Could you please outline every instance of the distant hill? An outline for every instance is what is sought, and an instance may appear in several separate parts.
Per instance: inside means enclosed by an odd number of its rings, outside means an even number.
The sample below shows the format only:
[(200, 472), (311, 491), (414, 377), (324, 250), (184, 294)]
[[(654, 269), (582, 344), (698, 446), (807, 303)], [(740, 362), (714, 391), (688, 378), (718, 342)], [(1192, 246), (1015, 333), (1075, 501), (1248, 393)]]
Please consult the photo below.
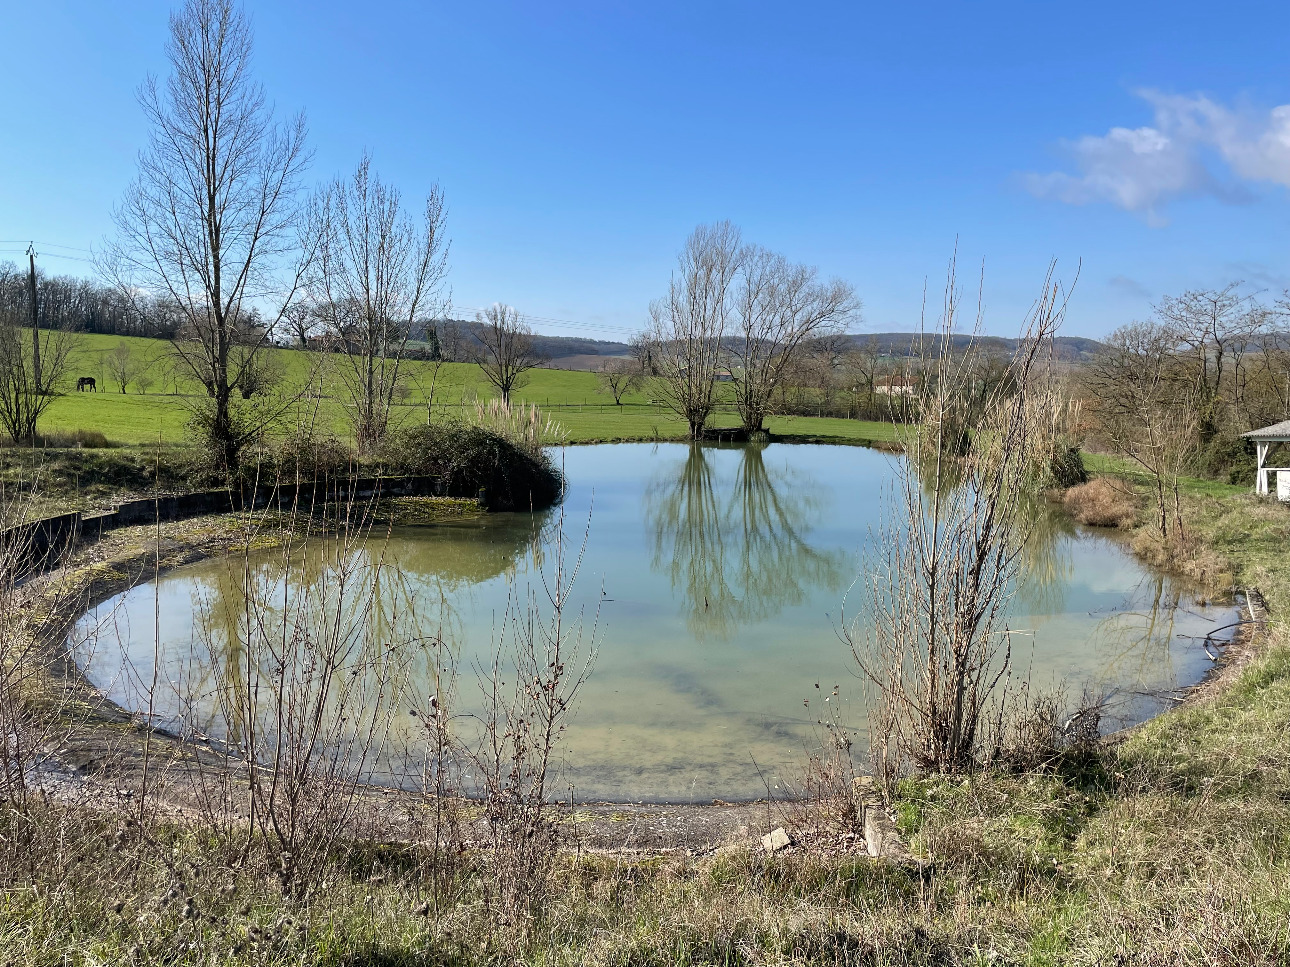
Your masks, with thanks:
[[(537, 351), (549, 360), (551, 368), (580, 369), (586, 370), (595, 369), (604, 358), (629, 356), (628, 343), (573, 336), (558, 336), (535, 333), (533, 339)], [(442, 351), (448, 356), (463, 352), (467, 346), (479, 343), (475, 334), (484, 327), (478, 322), (463, 320), (439, 320), (436, 324), (439, 332)], [(423, 342), (426, 338), (425, 328), (413, 333), (414, 341)], [(454, 328), (457, 334), (454, 342)]]
[[(874, 343), (883, 355), (895, 357), (917, 356), (920, 337), (918, 333), (904, 332), (888, 332), (884, 333), (859, 333), (849, 335), (850, 342), (858, 349)], [(1080, 362), (1093, 358), (1103, 346), (1096, 340), (1083, 337), (1059, 336), (1055, 338), (1056, 358), (1070, 362)], [(1015, 338), (984, 336), (978, 340), (979, 346), (986, 351), (1008, 354), (1014, 353), (1020, 341)], [(952, 337), (953, 348), (958, 351), (967, 346), (973, 337), (967, 334), (958, 334)], [(933, 353), (939, 344), (939, 335), (926, 333), (923, 337), (929, 353)]]
[[(594, 370), (607, 358), (628, 356), (630, 351), (626, 342), (567, 336), (535, 334), (534, 341), (539, 352), (547, 358), (552, 368), (584, 370)], [(873, 343), (882, 355), (897, 358), (918, 355), (919, 334), (910, 332), (851, 333), (846, 339), (856, 349), (862, 349)], [(1058, 358), (1069, 363), (1087, 361), (1098, 352), (1102, 344), (1096, 340), (1084, 337), (1058, 336), (1055, 341)], [(479, 323), (462, 320), (442, 320), (437, 323), (444, 348), (450, 356), (451, 330), (454, 326), (458, 333), (458, 352), (466, 345), (476, 342), (475, 333), (480, 327)], [(1010, 354), (1016, 350), (1019, 340), (1015, 338), (984, 336), (978, 342), (985, 351)], [(954, 350), (962, 350), (972, 338), (966, 334), (953, 336)], [(935, 352), (939, 339), (935, 334), (929, 334), (924, 337), (929, 354)], [(425, 336), (424, 330), (415, 334), (422, 341)]]

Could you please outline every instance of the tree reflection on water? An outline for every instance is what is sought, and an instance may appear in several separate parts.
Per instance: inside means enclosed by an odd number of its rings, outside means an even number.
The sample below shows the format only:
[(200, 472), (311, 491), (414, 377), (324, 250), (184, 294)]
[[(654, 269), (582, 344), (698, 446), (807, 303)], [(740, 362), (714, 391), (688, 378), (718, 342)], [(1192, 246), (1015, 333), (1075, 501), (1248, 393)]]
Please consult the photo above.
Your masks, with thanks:
[[(503, 575), (512, 578), (522, 563), (531, 560), (540, 568), (551, 517), (551, 513), (497, 515), (487, 526), (471, 521), (429, 528), (373, 534), (369, 538), (318, 536), (274, 552), (232, 556), (189, 571), (194, 620), (189, 649), (173, 672), (177, 702), (191, 721), (198, 706), (205, 712), (195, 724), (206, 729), (222, 697), (244, 688), (249, 670), (255, 675), (271, 674), (272, 655), (261, 651), (248, 661), (247, 642), (254, 636), (271, 638), (320, 625), (341, 625), (368, 641), (417, 643), (441, 639), (454, 653), (466, 636), (461, 614), (477, 586)], [(435, 681), (438, 677), (429, 651), (411, 647), (400, 658), (412, 680)], [(239, 724), (230, 721), (230, 739), (236, 742)], [(301, 601), (309, 601), (308, 613), (300, 614)]]
[(651, 568), (669, 576), (674, 592), (679, 594), (687, 625), (696, 636), (731, 637), (740, 626), (769, 618), (787, 607), (802, 603), (818, 587), (839, 592), (847, 580), (846, 555), (840, 551), (820, 549), (810, 544), (809, 533), (821, 520), (826, 509), (825, 491), (804, 474), (765, 465), (762, 447), (750, 445), (740, 448), (739, 463), (732, 481), (716, 474), (708, 446), (691, 445), (679, 473), (658, 474), (645, 489), (645, 526), (651, 542)]

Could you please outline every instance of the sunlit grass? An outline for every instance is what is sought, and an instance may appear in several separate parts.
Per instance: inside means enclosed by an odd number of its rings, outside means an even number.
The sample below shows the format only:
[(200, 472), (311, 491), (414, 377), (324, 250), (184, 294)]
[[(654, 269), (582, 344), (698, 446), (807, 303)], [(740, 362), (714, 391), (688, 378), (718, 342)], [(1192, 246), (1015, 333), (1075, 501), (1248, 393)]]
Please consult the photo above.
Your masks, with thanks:
[[(1122, 477), (1140, 485), (1147, 485), (1151, 480), (1151, 476), (1128, 458), (1116, 455), (1086, 452), (1082, 454), (1086, 470), (1095, 473), (1111, 474)], [(1197, 496), (1228, 496), (1250, 492), (1251, 488), (1243, 485), (1234, 485), (1197, 477), (1185, 476), (1180, 479), (1181, 490), (1188, 495)]]
[[(52, 404), (40, 426), (46, 432), (95, 429), (114, 442), (126, 444), (183, 443), (192, 406), (201, 402), (200, 388), (190, 380), (175, 380), (165, 376), (167, 343), (157, 340), (84, 334), (77, 337), (77, 352), (66, 379), (65, 394)], [(569, 443), (622, 440), (679, 440), (688, 437), (687, 425), (642, 389), (627, 395), (620, 407), (599, 391), (595, 373), (538, 368), (514, 395), (516, 402), (532, 403), (567, 430)], [(429, 363), (409, 361), (407, 392), (395, 406), (395, 422), (407, 424), (471, 413), (477, 401), (496, 396), (476, 364), (444, 363), (437, 370)], [(344, 404), (344, 388), (337, 371), (344, 361), (335, 356), (274, 348), (265, 350), (282, 360), (284, 395), (291, 396), (316, 372), (323, 398), (305, 399), (281, 407), (276, 427), (280, 433), (303, 421), (344, 439), (349, 433)], [(893, 441), (897, 430), (889, 423), (810, 417), (772, 417), (767, 427), (772, 433), (803, 440), (850, 443)], [(132, 387), (123, 395), (109, 379), (101, 358), (123, 341), (141, 358), (151, 359), (157, 375), (145, 394)], [(78, 375), (93, 375), (98, 382), (98, 393), (75, 393), (74, 382)], [(712, 426), (725, 429), (739, 425), (736, 416), (727, 407), (716, 414)]]

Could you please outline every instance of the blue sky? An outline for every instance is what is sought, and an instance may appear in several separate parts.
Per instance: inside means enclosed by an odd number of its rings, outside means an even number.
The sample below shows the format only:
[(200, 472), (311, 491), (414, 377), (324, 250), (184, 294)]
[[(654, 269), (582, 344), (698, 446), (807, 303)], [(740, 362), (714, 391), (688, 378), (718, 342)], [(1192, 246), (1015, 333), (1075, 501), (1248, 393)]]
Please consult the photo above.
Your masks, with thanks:
[[(972, 285), (983, 260), (988, 331), (1015, 333), (1052, 257), (1068, 281), (1083, 260), (1066, 332), (1095, 337), (1148, 312), (1160, 295), (1242, 279), (1273, 294), (1290, 285), (1290, 106), (1290, 4), (1212, 3), (652, 3), (252, 3), (259, 73), (278, 110), (308, 113), (315, 182), (349, 170), (368, 149), (380, 174), (414, 198), (438, 180), (449, 204), (453, 301), (462, 308), (509, 301), (549, 332), (620, 338), (640, 327), (649, 299), (661, 293), (683, 237), (698, 223), (728, 217), (747, 237), (854, 283), (865, 305), (864, 330), (916, 327), (925, 282), (936, 293), (957, 237), (962, 273)], [(44, 3), (6, 3), (0, 154), (0, 260), (15, 240), (35, 239), (47, 269), (88, 274), (89, 264), (54, 257), (83, 255), (110, 231), (110, 209), (129, 182), (146, 133), (134, 93), (147, 72), (161, 73), (169, 3), (144, 0)]]

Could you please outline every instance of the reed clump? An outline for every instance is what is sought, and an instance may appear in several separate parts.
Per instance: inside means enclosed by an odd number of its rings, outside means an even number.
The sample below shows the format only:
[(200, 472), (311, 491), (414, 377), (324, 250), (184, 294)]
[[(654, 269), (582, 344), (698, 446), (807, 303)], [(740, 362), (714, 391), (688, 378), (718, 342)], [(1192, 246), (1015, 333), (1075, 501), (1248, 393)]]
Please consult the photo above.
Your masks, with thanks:
[(1139, 503), (1132, 491), (1127, 485), (1105, 477), (1099, 477), (1066, 490), (1062, 498), (1063, 508), (1076, 520), (1088, 526), (1122, 528), (1132, 526), (1138, 518)]

